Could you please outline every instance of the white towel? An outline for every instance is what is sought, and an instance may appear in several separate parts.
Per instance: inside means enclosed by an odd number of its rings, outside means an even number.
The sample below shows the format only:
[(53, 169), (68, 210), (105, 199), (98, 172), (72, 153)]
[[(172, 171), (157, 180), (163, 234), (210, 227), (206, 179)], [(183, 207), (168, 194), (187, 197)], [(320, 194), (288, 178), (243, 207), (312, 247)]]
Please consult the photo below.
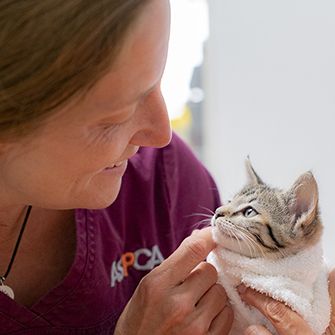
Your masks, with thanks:
[(236, 289), (239, 284), (243, 283), (247, 286), (266, 294), (277, 300), (284, 302), (306, 320), (316, 335), (322, 335), (330, 322), (331, 305), (328, 290), (328, 268), (324, 261), (321, 242), (295, 255), (277, 260), (272, 260), (257, 258), (249, 258), (220, 247), (213, 250), (209, 255), (207, 261), (215, 266), (218, 272), (219, 282), (225, 288), (234, 310), (235, 318), (232, 330), (229, 335), (241, 335), (250, 324), (262, 324), (275, 334), (277, 334), (268, 320), (257, 310), (243, 303)]

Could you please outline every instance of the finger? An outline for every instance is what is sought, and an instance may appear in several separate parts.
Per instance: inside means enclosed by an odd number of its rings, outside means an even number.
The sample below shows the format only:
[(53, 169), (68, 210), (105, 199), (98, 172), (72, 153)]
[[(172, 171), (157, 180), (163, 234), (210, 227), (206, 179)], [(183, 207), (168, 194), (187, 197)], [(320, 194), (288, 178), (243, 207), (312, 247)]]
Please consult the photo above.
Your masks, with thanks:
[(332, 310), (330, 323), (325, 333), (327, 335), (334, 335), (335, 333), (335, 289), (335, 269), (331, 271), (331, 272), (329, 275), (329, 291), (331, 302), (331, 310)]
[(209, 328), (213, 320), (225, 307), (228, 303), (228, 299), (225, 291), (223, 287), (219, 284), (215, 284), (205, 293), (196, 306), (196, 316), (199, 321), (203, 324), (208, 324), (207, 329)]
[(296, 313), (282, 303), (274, 300), (249, 288), (247, 288), (243, 287), (239, 289), (241, 297), (246, 303), (251, 305), (257, 308), (261, 312), (269, 319), (279, 334), (280, 335), (313, 335), (312, 331), (306, 322)]
[[(331, 302), (332, 310), (333, 311), (335, 310), (335, 269), (333, 270), (332, 270), (329, 276), (329, 290)], [(334, 313), (333, 313), (331, 323), (334, 323), (335, 325), (335, 317)]]
[(218, 276), (216, 270), (213, 265), (205, 262), (201, 262), (194, 270), (192, 270), (190, 274), (185, 280), (177, 289), (184, 292), (192, 292), (192, 296), (191, 301), (194, 305), (198, 303), (200, 299), (217, 281)]
[(162, 263), (160, 266), (160, 271), (164, 272), (167, 277), (170, 284), (178, 284), (184, 281), (193, 269), (200, 263), (205, 260), (210, 251), (215, 248), (215, 243), (212, 238), (211, 229), (210, 227), (197, 231), (193, 234), (185, 239), (173, 254), (164, 261)]
[(230, 306), (226, 306), (216, 317), (212, 322), (210, 326), (208, 334), (212, 335), (228, 335), (230, 332), (234, 317), (232, 308)]
[(256, 325), (254, 325), (249, 327), (245, 330), (244, 335), (271, 335), (271, 334), (265, 327)]

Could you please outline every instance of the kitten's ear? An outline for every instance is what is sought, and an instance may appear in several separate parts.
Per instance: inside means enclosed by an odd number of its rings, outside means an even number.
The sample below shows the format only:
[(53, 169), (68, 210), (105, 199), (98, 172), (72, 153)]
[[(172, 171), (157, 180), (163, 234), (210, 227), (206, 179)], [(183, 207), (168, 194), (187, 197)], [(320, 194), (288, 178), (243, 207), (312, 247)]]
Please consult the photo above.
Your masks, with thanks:
[(250, 185), (256, 185), (265, 184), (257, 174), (252, 166), (251, 162), (248, 155), (246, 161), (245, 159), (245, 164), (247, 173), (248, 183)]
[(289, 207), (290, 212), (293, 218), (296, 228), (302, 226), (306, 227), (312, 223), (317, 213), (318, 201), (318, 188), (316, 180), (311, 172), (306, 172), (298, 178), (291, 188), (288, 194), (291, 200)]

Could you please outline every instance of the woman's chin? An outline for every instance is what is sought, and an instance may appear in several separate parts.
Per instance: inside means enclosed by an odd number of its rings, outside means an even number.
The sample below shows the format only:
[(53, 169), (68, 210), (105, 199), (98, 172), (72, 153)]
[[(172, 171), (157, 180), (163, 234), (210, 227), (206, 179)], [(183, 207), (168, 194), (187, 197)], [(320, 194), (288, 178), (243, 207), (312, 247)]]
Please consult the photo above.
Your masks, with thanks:
[(117, 198), (119, 192), (116, 192), (112, 194), (108, 194), (104, 197), (103, 198), (100, 194), (100, 198), (92, 199), (85, 208), (90, 209), (103, 209), (108, 207), (114, 203)]
[(120, 191), (121, 186), (121, 182), (116, 185), (112, 185), (108, 188), (104, 187), (93, 190), (89, 192), (86, 189), (85, 194), (83, 192), (80, 197), (77, 198), (78, 200), (75, 208), (98, 209), (103, 209), (108, 207), (115, 202), (117, 198)]

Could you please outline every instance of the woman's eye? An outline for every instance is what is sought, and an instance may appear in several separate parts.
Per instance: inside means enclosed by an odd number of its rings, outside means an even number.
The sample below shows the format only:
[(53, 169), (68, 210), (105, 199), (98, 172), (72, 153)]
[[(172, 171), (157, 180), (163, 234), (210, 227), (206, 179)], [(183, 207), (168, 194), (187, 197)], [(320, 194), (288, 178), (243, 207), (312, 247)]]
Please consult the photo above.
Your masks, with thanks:
[(254, 208), (253, 208), (249, 206), (250, 207), (245, 208), (242, 212), (244, 216), (248, 218), (253, 217), (259, 214), (258, 213)]

